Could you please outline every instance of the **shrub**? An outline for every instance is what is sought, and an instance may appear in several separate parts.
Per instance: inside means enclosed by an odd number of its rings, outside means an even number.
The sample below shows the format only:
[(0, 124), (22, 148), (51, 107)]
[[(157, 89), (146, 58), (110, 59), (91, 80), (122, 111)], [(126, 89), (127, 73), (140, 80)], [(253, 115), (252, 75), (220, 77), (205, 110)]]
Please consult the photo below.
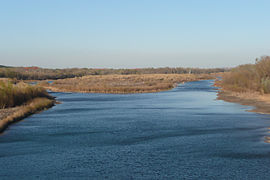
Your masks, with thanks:
[(15, 106), (21, 105), (27, 102), (28, 101), (33, 99), (37, 97), (41, 97), (52, 98), (47, 92), (44, 88), (36, 86), (31, 86), (27, 84), (20, 82), (22, 83), (15, 84), (10, 81), (0, 81), (0, 108), (14, 107)]
[(228, 73), (224, 75), (221, 82), (221, 86), (225, 89), (228, 89), (234, 91), (257, 91), (263, 93), (270, 93), (270, 57), (268, 56), (263, 56), (265, 57), (261, 57), (261, 59), (257, 59), (255, 64), (252, 64), (242, 65), (232, 69), (231, 72)]
[(270, 78), (268, 77), (264, 78), (262, 78), (262, 83), (261, 81), (262, 88), (265, 94), (266, 93), (270, 93)]

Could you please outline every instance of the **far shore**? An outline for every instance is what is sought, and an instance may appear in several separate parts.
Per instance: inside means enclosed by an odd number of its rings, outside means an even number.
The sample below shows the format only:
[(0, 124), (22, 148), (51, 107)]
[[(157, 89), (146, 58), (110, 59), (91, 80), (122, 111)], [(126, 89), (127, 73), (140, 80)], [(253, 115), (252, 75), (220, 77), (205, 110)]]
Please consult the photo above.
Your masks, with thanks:
[(149, 93), (165, 91), (172, 89), (180, 83), (209, 79), (215, 79), (215, 74), (153, 74), (144, 74), (142, 75), (93, 75), (81, 77), (65, 79), (57, 80), (53, 81), (53, 83), (46, 83), (46, 81), (40, 82), (39, 85), (45, 88), (55, 92), (69, 92), (92, 93), (102, 93), (119, 94), (142, 93)]

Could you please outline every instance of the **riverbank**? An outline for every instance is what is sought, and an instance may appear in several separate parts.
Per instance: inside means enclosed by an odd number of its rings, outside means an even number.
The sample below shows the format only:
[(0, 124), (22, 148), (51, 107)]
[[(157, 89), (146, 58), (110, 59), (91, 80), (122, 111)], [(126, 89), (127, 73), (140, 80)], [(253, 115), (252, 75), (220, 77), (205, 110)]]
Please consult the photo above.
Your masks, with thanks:
[[(225, 90), (221, 90), (218, 92), (217, 99), (222, 100), (229, 102), (236, 103), (243, 105), (246, 105), (254, 107), (252, 110), (248, 110), (249, 112), (253, 112), (261, 114), (270, 114), (270, 95), (268, 94), (262, 95), (256, 92), (252, 92), (246, 93), (248, 92), (242, 93)], [(265, 141), (266, 143), (270, 143), (270, 136), (265, 136)]]
[(55, 104), (55, 100), (50, 99), (46, 98), (36, 98), (24, 105), (11, 108), (8, 108), (0, 109), (0, 133), (2, 132), (11, 124), (21, 120), (33, 114), (49, 108), (53, 106)]
[(221, 89), (220, 89), (217, 96), (217, 99), (222, 100), (229, 102), (238, 103), (242, 105), (254, 106), (254, 109), (248, 111), (264, 114), (270, 114), (270, 95), (268, 94), (266, 94), (262, 95), (257, 92), (235, 92), (227, 90)]
[[(268, 162), (269, 144), (263, 143), (263, 135), (267, 135), (265, 126), (269, 123), (270, 117), (244, 113), (242, 107), (214, 100), (216, 93), (215, 88), (210, 86), (212, 81), (196, 81), (182, 84), (179, 88), (163, 93), (153, 93), (124, 95), (69, 93), (70, 94), (52, 93), (63, 103), (50, 110), (33, 116), (13, 126), (0, 136), (1, 155), (0, 162), (0, 176), (12, 179), (19, 177), (30, 179), (38, 175), (40, 179), (56, 179), (60, 177), (69, 177), (73, 178), (88, 177), (95, 179), (104, 179), (112, 177), (116, 179), (156, 179), (161, 175), (160, 179), (186, 178), (188, 173), (195, 176), (189, 179), (197, 179), (201, 177), (211, 178), (215, 175), (220, 179), (241, 179), (243, 176), (256, 179), (267, 179), (267, 173), (263, 178), (259, 173), (269, 172), (270, 166), (265, 166)], [(225, 170), (221, 172), (220, 166), (230, 168)]]
[(256, 60), (255, 64), (247, 64), (238, 66), (234, 68), (229, 72), (223, 74), (221, 80), (216, 80), (215, 85), (221, 89), (218, 95), (218, 99), (221, 99), (230, 102), (235, 102), (244, 105), (254, 106), (256, 108), (250, 111), (259, 113), (270, 114), (270, 70), (270, 56), (264, 56)]
[(41, 86), (52, 91), (57, 92), (70, 92), (93, 93), (109, 93), (116, 94), (139, 93), (148, 93), (164, 91), (174, 88), (177, 84), (186, 82), (193, 81), (208, 79), (214, 79), (215, 75), (205, 74), (142, 74), (140, 75), (94, 75), (86, 76), (78, 78), (72, 78), (61, 80), (56, 80), (51, 83), (40, 83)]

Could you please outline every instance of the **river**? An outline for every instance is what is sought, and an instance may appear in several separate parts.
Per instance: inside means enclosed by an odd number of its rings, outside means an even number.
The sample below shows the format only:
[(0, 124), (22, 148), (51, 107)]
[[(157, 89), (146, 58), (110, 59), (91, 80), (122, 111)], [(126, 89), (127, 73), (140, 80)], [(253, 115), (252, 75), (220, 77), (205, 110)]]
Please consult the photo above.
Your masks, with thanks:
[(50, 93), (63, 103), (57, 105), (50, 109), (41, 113), (33, 115), (20, 122), (13, 125), (0, 136), (0, 179), (126, 179), (270, 179), (270, 144), (264, 142), (264, 137), (268, 135), (268, 127), (270, 127), (270, 116), (247, 112), (252, 107), (216, 100), (217, 91), (212, 85), (212, 79), (182, 84), (169, 91), (157, 93), (135, 94), (120, 95), (112, 94), (55, 93)]

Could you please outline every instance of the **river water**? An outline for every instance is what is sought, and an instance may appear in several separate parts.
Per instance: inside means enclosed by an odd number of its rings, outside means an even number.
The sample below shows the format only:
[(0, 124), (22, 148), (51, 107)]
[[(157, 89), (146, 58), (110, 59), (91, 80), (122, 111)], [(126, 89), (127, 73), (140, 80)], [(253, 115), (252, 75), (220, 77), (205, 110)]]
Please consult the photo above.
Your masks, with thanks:
[(264, 143), (264, 137), (268, 135), (268, 127), (270, 127), (270, 116), (247, 112), (251, 107), (216, 100), (216, 91), (212, 86), (212, 80), (184, 83), (172, 90), (158, 93), (118, 95), (112, 94), (53, 93), (62, 103), (48, 110), (30, 117), (11, 126), (5, 133), (0, 136), (0, 179), (270, 179), (270, 144)]

